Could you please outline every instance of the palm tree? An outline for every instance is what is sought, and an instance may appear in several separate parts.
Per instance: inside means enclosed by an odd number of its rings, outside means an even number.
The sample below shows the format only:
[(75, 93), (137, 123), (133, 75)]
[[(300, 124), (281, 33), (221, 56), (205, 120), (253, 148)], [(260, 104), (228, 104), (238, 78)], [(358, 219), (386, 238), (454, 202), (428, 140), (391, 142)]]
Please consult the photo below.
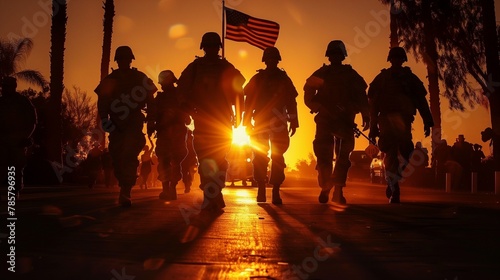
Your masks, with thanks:
[[(114, 0), (105, 0), (103, 8), (104, 9), (103, 32), (103, 44), (102, 48), (101, 69), (101, 80), (105, 78), (109, 72), (109, 65), (111, 57), (111, 46), (113, 27), (113, 18), (115, 14), (114, 7)], [(100, 120), (98, 114), (96, 114), (97, 123), (100, 133), (104, 136), (105, 133), (100, 125)], [(101, 141), (101, 145), (103, 148), (106, 144), (106, 137), (100, 137)]]
[(50, 92), (47, 128), (47, 143), (46, 143), (48, 159), (53, 163), (53, 166), (62, 166), (62, 118), (61, 114), (62, 108), (62, 96), (64, 89), (64, 57), (66, 33), (67, 15), (67, 5), (66, 0), (52, 0), (52, 15), (51, 38), (50, 61)]
[(102, 50), (103, 50), (101, 62), (101, 80), (107, 76), (109, 72), (109, 66), (111, 54), (111, 46), (113, 27), (113, 18), (115, 14), (114, 7), (114, 0), (105, 0), (103, 8), (104, 10), (103, 31), (103, 43)]
[[(478, 0), (464, 0), (456, 1), (444, 0), (440, 1), (424, 0), (420, 1), (400, 0), (379, 0), (386, 5), (392, 3), (398, 7), (398, 36), (406, 49), (411, 51), (417, 60), (423, 60), (426, 65), (430, 100), (430, 107), (434, 120), (435, 125), (432, 130), (433, 149), (441, 137), (440, 82), (444, 84), (443, 96), (449, 100), (451, 109), (464, 110), (464, 101), (472, 107), (481, 103), (481, 97), (470, 82), (470, 75), (484, 88), (485, 83), (483, 67), (484, 59), (482, 41), (477, 34), (482, 34), (482, 25), (478, 19), (481, 12)], [(465, 38), (460, 40), (455, 38)]]
[(29, 38), (22, 38), (16, 41), (7, 41), (0, 38), (0, 79), (9, 76), (13, 76), (20, 80), (40, 87), (45, 90), (47, 87), (47, 81), (39, 71), (28, 69), (20, 70), (22, 64), (29, 55), (33, 47), (33, 41)]
[(423, 0), (418, 3), (414, 1), (394, 0), (381, 0), (383, 4), (390, 5), (391, 9), (390, 38), (390, 46), (394, 47), (399, 45), (399, 37), (404, 44), (406, 49), (412, 49), (417, 59), (423, 58), (424, 63), (426, 64), (427, 72), (430, 110), (434, 121), (434, 126), (432, 129), (432, 151), (437, 142), (441, 140), (441, 118), (440, 101), (439, 78), (437, 65), (438, 63), (438, 53), (435, 38), (436, 28), (440, 28), (434, 25), (431, 4), (432, 0)]
[(480, 1), (483, 12), (482, 23), (484, 27), (483, 38), (485, 47), (486, 67), (486, 72), (488, 75), (490, 83), (487, 88), (487, 95), (489, 100), (491, 121), (492, 128), (494, 132), (493, 141), (493, 154), (495, 171), (500, 173), (500, 106), (500, 66), (498, 53), (499, 49), (498, 44), (498, 35), (496, 31), (496, 27), (495, 4), (493, 0), (482, 0)]

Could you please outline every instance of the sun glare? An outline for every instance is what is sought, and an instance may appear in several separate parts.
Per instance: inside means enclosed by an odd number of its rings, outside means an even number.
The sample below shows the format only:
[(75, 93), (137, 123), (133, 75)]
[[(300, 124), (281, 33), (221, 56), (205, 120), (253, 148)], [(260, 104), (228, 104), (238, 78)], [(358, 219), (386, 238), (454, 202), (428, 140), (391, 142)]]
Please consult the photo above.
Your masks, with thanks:
[(250, 138), (248, 134), (246, 132), (246, 127), (241, 125), (236, 128), (233, 128), (233, 132), (232, 143), (237, 145), (242, 146), (250, 144)]

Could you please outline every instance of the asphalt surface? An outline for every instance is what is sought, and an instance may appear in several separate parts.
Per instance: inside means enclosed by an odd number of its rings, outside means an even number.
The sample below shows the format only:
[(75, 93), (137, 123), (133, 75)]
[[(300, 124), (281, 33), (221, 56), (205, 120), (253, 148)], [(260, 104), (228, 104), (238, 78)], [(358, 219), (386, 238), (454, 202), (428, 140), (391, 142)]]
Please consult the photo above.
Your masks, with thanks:
[(472, 279), (500, 279), (500, 196), (492, 194), (449, 193), (429, 188), (402, 187), (401, 204), (388, 204), (384, 186), (361, 181), (349, 182), (344, 192), (349, 205), (319, 204), (317, 200), (319, 190), (314, 179), (286, 179), (281, 192), (284, 204), (280, 206), (271, 204), (271, 189), (267, 189), (268, 203), (255, 203), (256, 188), (242, 186), (226, 187), (223, 192), (227, 206), (220, 216), (208, 217), (199, 214), (202, 192), (196, 188), (184, 195), (182, 184), (178, 186), (178, 201), (166, 202), (158, 200), (159, 189), (142, 190), (135, 188), (132, 193), (133, 206), (126, 210), (116, 204), (118, 189), (109, 189), (99, 186), (91, 190), (82, 186), (62, 186), (26, 187), (19, 200), (15, 201), (14, 216), (7, 211), (6, 191), (2, 192), (1, 219), (5, 225), (0, 230), (2, 263), (0, 279), (196, 279)]

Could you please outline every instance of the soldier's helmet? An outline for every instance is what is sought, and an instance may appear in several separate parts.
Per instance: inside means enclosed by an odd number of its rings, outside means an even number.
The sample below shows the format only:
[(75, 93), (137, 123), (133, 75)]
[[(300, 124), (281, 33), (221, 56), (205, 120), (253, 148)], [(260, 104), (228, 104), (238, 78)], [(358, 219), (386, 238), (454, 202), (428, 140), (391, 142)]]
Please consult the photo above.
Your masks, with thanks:
[(120, 59), (135, 59), (132, 50), (129, 46), (120, 46), (116, 49), (115, 54), (114, 61), (116, 61)]
[(325, 55), (326, 57), (330, 57), (332, 54), (336, 53), (340, 53), (344, 55), (344, 57), (347, 57), (347, 53), (346, 48), (344, 44), (341, 40), (333, 40), (328, 44), (327, 49)]
[(202, 37), (202, 39), (200, 45), (200, 49), (204, 49), (203, 48), (212, 46), (213, 47), (215, 46), (222, 47), (221, 38), (218, 33), (214, 32), (206, 32)]
[(158, 83), (162, 85), (164, 84), (168, 84), (177, 82), (177, 79), (174, 74), (171, 70), (164, 70), (159, 73), (158, 79)]
[(393, 58), (395, 57), (400, 58), (405, 62), (407, 61), (407, 57), (406, 52), (402, 47), (394, 47), (390, 49), (387, 59), (387, 61), (389, 61)]
[(268, 47), (264, 50), (262, 58), (262, 62), (266, 61), (268, 59), (276, 59), (281, 62), (281, 58), (279, 50), (275, 47)]

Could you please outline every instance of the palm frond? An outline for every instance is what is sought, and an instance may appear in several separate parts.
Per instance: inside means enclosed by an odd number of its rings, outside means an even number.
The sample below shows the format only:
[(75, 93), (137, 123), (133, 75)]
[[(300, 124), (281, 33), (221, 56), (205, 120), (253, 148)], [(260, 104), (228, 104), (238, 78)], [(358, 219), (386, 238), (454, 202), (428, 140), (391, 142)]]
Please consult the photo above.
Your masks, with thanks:
[(15, 49), (13, 60), (15, 66), (20, 64), (20, 62), (24, 62), (27, 57), (30, 53), (33, 47), (33, 43), (32, 39), (28, 38), (23, 38), (18, 40), (18, 41), (14, 43)]
[(25, 70), (18, 72), (13, 75), (19, 79), (34, 85), (39, 86), (43, 89), (47, 88), (48, 83), (47, 81), (39, 71), (33, 70)]

